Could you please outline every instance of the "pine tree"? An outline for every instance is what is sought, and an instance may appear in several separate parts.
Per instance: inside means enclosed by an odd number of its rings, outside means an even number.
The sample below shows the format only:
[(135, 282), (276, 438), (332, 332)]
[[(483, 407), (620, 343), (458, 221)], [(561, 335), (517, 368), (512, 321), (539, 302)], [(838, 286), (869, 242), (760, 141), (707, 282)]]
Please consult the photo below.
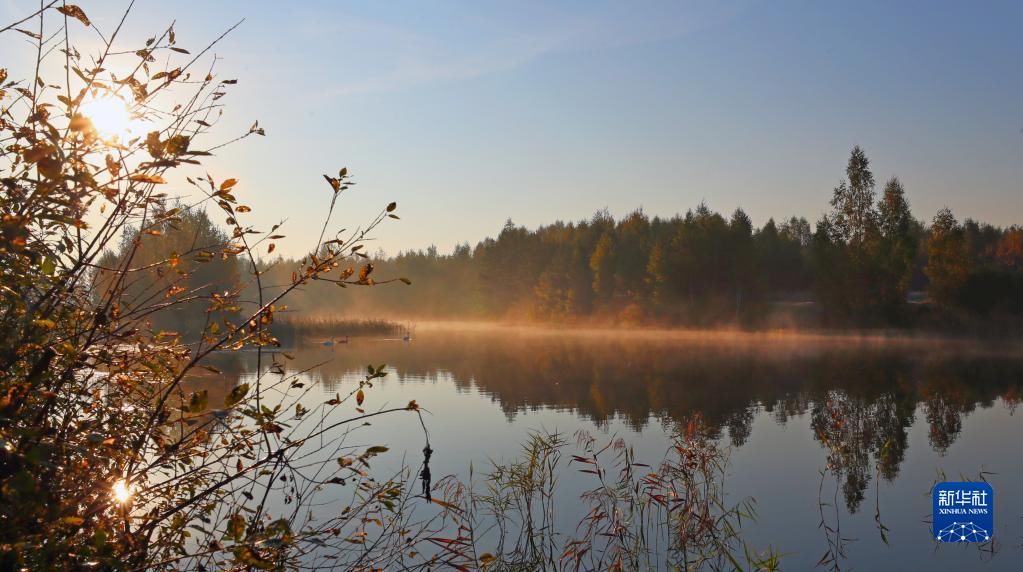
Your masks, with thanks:
[(731, 267), (732, 288), (734, 293), (736, 320), (741, 314), (744, 297), (749, 296), (755, 272), (753, 232), (751, 219), (740, 207), (734, 211), (728, 226), (728, 244), (727, 258)]
[(651, 293), (655, 303), (661, 303), (666, 302), (670, 295), (668, 262), (663, 241), (658, 240), (652, 245), (648, 258), (646, 267), (648, 288)]
[(892, 177), (886, 184), (878, 209), (878, 223), (880, 234), (877, 256), (881, 269), (879, 280), (879, 291), (882, 305), (890, 312), (904, 303), (912, 274), (912, 268), (917, 246), (914, 231), (914, 222), (902, 184), (897, 177)]
[(799, 246), (804, 247), (809, 246), (812, 238), (812, 232), (810, 223), (803, 217), (796, 217), (792, 216), (788, 221), (784, 221), (779, 227), (778, 231), (781, 236), (789, 240), (795, 241)]
[(828, 318), (844, 317), (848, 312), (848, 301), (845, 296), (846, 286), (843, 275), (846, 270), (845, 247), (831, 219), (826, 214), (817, 222), (810, 246), (810, 267), (814, 277), (813, 286), (822, 315)]
[(615, 230), (617, 240), (615, 244), (616, 282), (616, 290), (634, 299), (639, 299), (646, 291), (646, 285), (645, 278), (650, 246), (650, 221), (641, 209), (630, 214), (619, 222)]
[(599, 300), (606, 301), (610, 299), (613, 293), (614, 281), (614, 243), (611, 232), (605, 231), (598, 241), (589, 261), (590, 267), (593, 274), (593, 290)]

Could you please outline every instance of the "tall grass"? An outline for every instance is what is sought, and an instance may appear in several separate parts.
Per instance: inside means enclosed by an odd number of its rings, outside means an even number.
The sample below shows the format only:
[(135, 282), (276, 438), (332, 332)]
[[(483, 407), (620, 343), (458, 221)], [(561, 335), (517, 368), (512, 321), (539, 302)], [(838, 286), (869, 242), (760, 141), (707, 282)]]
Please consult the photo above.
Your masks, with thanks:
[(381, 319), (357, 319), (326, 315), (292, 315), (280, 319), (273, 327), (274, 333), (282, 343), (291, 344), (298, 342), (343, 338), (347, 336), (358, 337), (401, 337), (407, 334), (408, 327), (400, 323)]
[[(655, 467), (637, 461), (633, 449), (619, 439), (603, 444), (587, 433), (577, 433), (574, 447), (560, 434), (536, 433), (524, 444), (519, 458), (509, 463), (495, 463), (481, 475), (472, 470), (467, 483), (452, 477), (442, 479), (433, 489), (441, 498), (430, 499), (444, 508), (444, 530), (452, 534), (427, 536), (424, 541), (436, 550), (434, 561), (456, 569), (511, 570), (773, 570), (779, 567), (779, 558), (773, 551), (759, 552), (750, 549), (741, 538), (741, 525), (754, 517), (754, 500), (745, 499), (731, 506), (725, 501), (724, 478), (728, 452), (709, 437), (699, 416), (677, 431), (665, 457)], [(563, 478), (586, 487), (579, 499), (585, 515), (575, 524), (557, 512), (569, 510), (575, 500), (566, 501)]]

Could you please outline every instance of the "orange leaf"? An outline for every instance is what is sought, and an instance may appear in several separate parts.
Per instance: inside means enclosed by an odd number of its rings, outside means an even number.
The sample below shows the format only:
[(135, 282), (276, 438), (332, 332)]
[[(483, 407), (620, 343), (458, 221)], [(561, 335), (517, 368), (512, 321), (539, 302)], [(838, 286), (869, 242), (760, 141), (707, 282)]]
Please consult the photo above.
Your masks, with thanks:
[(76, 19), (86, 26), (90, 26), (91, 22), (82, 9), (76, 5), (68, 4), (63, 6), (57, 7), (57, 11), (65, 15)]
[(159, 184), (163, 184), (167, 182), (159, 175), (141, 174), (130, 175), (129, 180), (136, 182)]

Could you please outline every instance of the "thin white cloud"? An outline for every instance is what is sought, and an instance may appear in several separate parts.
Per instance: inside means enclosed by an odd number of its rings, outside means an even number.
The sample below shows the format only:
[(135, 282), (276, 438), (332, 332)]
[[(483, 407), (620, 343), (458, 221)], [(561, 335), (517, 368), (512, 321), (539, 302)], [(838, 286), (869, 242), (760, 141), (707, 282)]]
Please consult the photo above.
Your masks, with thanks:
[(422, 50), (421, 45), (404, 52), (384, 71), (323, 92), (327, 97), (402, 90), (424, 84), (446, 81), (470, 79), (521, 67), (545, 55), (570, 47), (582, 36), (576, 30), (564, 30), (557, 33), (523, 35), (507, 38), (500, 38), (475, 48), (471, 53), (453, 53), (449, 50), (434, 49)]
[(356, 80), (319, 91), (322, 98), (403, 90), (426, 84), (471, 79), (523, 67), (547, 55), (566, 51), (616, 47), (677, 36), (692, 30), (696, 21), (690, 10), (674, 7), (669, 13), (612, 6), (606, 10), (583, 13), (556, 14), (548, 11), (535, 18), (521, 18), (506, 25), (491, 25), (493, 33), (488, 35), (476, 29), (465, 36), (481, 38), (474, 43), (452, 48), (439, 39), (374, 21), (356, 20), (345, 22), (345, 29), (356, 36), (348, 46), (358, 45), (366, 56), (342, 54), (342, 58), (380, 59), (369, 72), (356, 74)]

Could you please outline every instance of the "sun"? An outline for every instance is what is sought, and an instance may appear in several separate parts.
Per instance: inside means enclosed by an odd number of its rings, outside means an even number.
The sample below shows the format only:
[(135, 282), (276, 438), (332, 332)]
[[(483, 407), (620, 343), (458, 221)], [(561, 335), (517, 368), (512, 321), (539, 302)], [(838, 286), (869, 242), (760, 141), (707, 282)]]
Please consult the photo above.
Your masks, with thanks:
[(134, 117), (125, 102), (120, 98), (113, 96), (104, 96), (86, 100), (81, 104), (79, 112), (90, 120), (98, 133), (104, 138), (117, 138), (123, 136), (132, 136), (142, 132), (142, 121)]
[(113, 485), (112, 494), (116, 502), (120, 504), (123, 504), (130, 500), (132, 493), (131, 487), (123, 480), (119, 480)]

